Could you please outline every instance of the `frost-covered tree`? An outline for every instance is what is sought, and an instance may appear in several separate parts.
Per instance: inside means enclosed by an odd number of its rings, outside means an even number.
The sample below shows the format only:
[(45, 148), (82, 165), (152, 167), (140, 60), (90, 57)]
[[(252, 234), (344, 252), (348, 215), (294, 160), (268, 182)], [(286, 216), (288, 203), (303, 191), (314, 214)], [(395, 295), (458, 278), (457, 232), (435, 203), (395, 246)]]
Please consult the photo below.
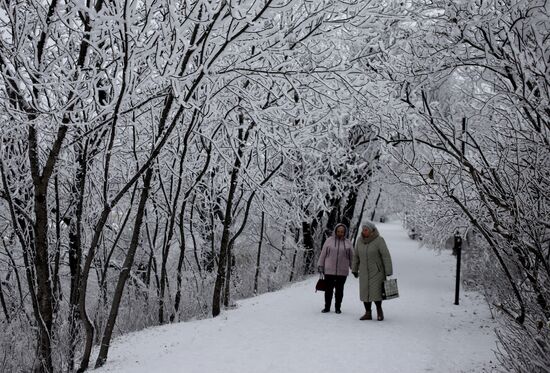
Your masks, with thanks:
[(378, 73), (380, 81), (387, 83), (386, 103), (398, 109), (386, 111), (385, 129), (381, 135), (395, 161), (391, 164), (396, 177), (421, 194), (417, 199), (423, 204), (437, 203), (448, 207), (428, 209), (448, 224), (447, 235), (460, 228), (463, 234), (469, 226), (482, 238), (471, 249), (480, 251), (476, 257), (488, 269), (481, 277), (494, 306), (504, 314), (508, 330), (501, 333), (504, 350), (502, 361), (509, 369), (520, 372), (548, 370), (550, 276), (548, 208), (549, 135), (548, 86), (546, 75), (549, 27), (546, 3), (541, 1), (414, 2), (403, 2), (403, 18), (397, 22), (391, 36), (391, 47), (375, 58), (365, 58), (363, 63), (367, 71)]
[[(123, 331), (206, 313), (204, 307), (218, 313), (222, 302), (229, 306), (231, 293), (246, 294), (244, 278), (252, 274), (255, 291), (261, 286), (263, 272), (272, 289), (292, 276), (293, 270), (301, 265), (291, 253), (302, 252), (305, 236), (298, 234), (307, 220), (327, 212), (326, 197), (351, 182), (333, 176), (324, 183), (317, 183), (320, 173), (345, 167), (354, 157), (346, 157), (348, 124), (340, 119), (352, 110), (357, 85), (350, 84), (342, 40), (355, 37), (348, 33), (372, 15), (373, 5), (368, 2), (267, 0), (263, 1), (105, 2), (99, 0), (83, 4), (33, 1), (24, 4), (0, 3), (0, 91), (3, 97), (0, 113), (5, 124), (0, 131), (2, 146), (0, 157), (2, 250), (0, 298), (2, 321), (10, 332), (1, 335), (4, 370), (18, 368), (40, 372), (88, 369), (93, 343), (100, 343), (96, 367), (104, 364), (116, 324)], [(249, 259), (251, 241), (258, 250), (252, 272), (238, 264)], [(341, 159), (335, 163), (329, 152), (314, 153), (324, 145)], [(270, 270), (260, 271), (263, 257)], [(37, 355), (22, 354), (33, 346)], [(261, 251), (265, 241), (272, 252)]]

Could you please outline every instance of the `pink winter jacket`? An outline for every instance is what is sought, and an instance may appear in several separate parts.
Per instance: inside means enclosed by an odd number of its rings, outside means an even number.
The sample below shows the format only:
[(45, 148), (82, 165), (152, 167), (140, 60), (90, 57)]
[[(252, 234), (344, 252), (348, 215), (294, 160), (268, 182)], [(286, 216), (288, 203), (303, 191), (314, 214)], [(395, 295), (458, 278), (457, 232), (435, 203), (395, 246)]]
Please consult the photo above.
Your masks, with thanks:
[(332, 275), (347, 276), (351, 267), (352, 255), (353, 257), (352, 248), (352, 244), (350, 240), (346, 239), (338, 239), (335, 234), (334, 234), (325, 241), (318, 261), (318, 266), (324, 267), (324, 275)]

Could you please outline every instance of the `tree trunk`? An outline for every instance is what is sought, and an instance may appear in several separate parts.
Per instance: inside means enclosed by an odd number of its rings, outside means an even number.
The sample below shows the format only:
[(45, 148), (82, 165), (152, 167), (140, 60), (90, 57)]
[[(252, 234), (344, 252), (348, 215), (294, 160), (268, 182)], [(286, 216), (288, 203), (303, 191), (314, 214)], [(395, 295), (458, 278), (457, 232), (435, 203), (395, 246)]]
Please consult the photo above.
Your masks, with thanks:
[[(193, 220), (194, 222), (193, 215), (195, 199), (193, 199), (191, 210), (191, 212), (189, 222), (189, 229), (193, 246), (193, 254), (198, 271), (200, 276), (202, 277), (202, 269), (203, 263), (201, 263), (201, 258), (203, 258), (202, 251), (201, 249), (201, 254), (199, 257), (198, 246), (196, 240), (195, 234), (193, 228)], [(208, 225), (206, 229), (209, 229)]]
[(93, 342), (95, 331), (94, 326), (87, 314), (86, 309), (87, 283), (88, 278), (91, 267), (100, 238), (102, 230), (105, 225), (111, 210), (111, 206), (105, 205), (100, 218), (94, 228), (94, 232), (93, 236), (84, 265), (81, 272), (79, 287), (79, 315), (84, 325), (85, 331), (85, 345), (79, 368), (76, 373), (82, 373), (88, 368)]
[(61, 289), (59, 274), (60, 263), (61, 235), (60, 207), (59, 192), (59, 185), (58, 176), (57, 173), (54, 177), (55, 205), (55, 229), (56, 235), (54, 257), (54, 264), (52, 269), (53, 275), (53, 292), (52, 290), (53, 298), (53, 303), (54, 313), (58, 312), (58, 303), (62, 296)]
[[(251, 122), (243, 136), (243, 130), (239, 128), (239, 134), (238, 136), (239, 144), (233, 167), (231, 172), (230, 181), (223, 224), (223, 230), (218, 261), (218, 268), (213, 295), (212, 314), (214, 318), (220, 314), (222, 291), (224, 287), (224, 280), (226, 276), (226, 267), (228, 255), (230, 239), (230, 230), (233, 218), (232, 215), (233, 205), (238, 182), (238, 177), (241, 165), (244, 148), (254, 122)], [(241, 124), (245, 120), (241, 114), (238, 119)]]
[(34, 209), (36, 220), (34, 225), (35, 237), (35, 268), (37, 287), (37, 297), (39, 309), (39, 315), (36, 315), (38, 326), (38, 362), (35, 368), (35, 372), (53, 372), (51, 343), (51, 339), (53, 320), (53, 302), (49, 260), (48, 243), (48, 222), (47, 187), (42, 184), (35, 185)]
[(179, 222), (180, 244), (177, 269), (176, 276), (176, 291), (173, 311), (170, 317), (170, 322), (173, 322), (179, 310), (181, 299), (182, 274), (183, 264), (185, 256), (186, 243), (185, 243), (184, 220), (185, 211), (186, 207), (186, 200), (182, 203), (179, 215)]
[[(264, 235), (265, 217), (265, 212), (263, 209), (261, 213), (260, 230), (260, 236), (258, 246), (256, 261), (256, 266), (254, 278), (253, 294), (256, 295), (258, 292), (258, 284), (259, 280), (261, 259), (263, 239)], [(268, 154), (267, 149), (264, 154), (264, 161), (263, 174), (267, 176), (268, 158)], [(262, 198), (263, 205), (265, 203), (265, 194)]]
[(355, 211), (355, 206), (357, 202), (357, 189), (353, 188), (350, 191), (347, 197), (345, 206), (344, 206), (342, 214), (341, 222), (347, 226), (349, 232), (351, 229), (351, 224)]
[[(199, 119), (199, 111), (195, 109), (192, 116), (191, 121), (183, 138), (183, 147), (179, 162), (179, 175), (175, 194), (173, 198), (167, 235), (168, 235), (163, 244), (161, 270), (160, 292), (159, 299), (159, 322), (160, 324), (164, 323), (164, 308), (165, 288), (167, 280), (167, 273), (166, 266), (176, 221), (176, 211), (180, 198), (184, 169), (184, 163), (187, 153), (192, 132), (196, 123)], [(184, 193), (183, 204), (180, 214), (180, 220), (183, 216), (183, 213), (185, 209), (186, 201), (190, 193), (196, 184), (196, 183)], [(177, 285), (178, 290), (181, 289), (181, 267), (178, 260), (179, 281)], [(180, 244), (180, 257), (183, 259), (182, 253)], [(174, 314), (169, 317), (172, 322)], [(205, 174), (201, 173), (199, 177)], [(180, 230), (180, 235), (183, 237)], [(183, 248), (186, 246), (183, 243)]]
[[(5, 168), (1, 158), (0, 161), (0, 173), (5, 190), (6, 198), (13, 227), (14, 227), (14, 232), (18, 239), (22, 249), (22, 253), (27, 283), (34, 315), (39, 315), (38, 303), (36, 295), (35, 279), (35, 275), (30, 257), (33, 251), (34, 239), (34, 233), (30, 224), (24, 217), (16, 213), (15, 201), (12, 200), (10, 189), (8, 186), (12, 185), (9, 181), (8, 176), (5, 172)], [(17, 268), (18, 267), (5, 242), (2, 236), (2, 241), (16, 274), (20, 298), (21, 307), (24, 311), (24, 298), (22, 292), (22, 287)]]
[(161, 252), (162, 253), (161, 258), (159, 290), (158, 293), (158, 317), (159, 325), (164, 324), (165, 302), (165, 295), (167, 284), (167, 269), (166, 269), (170, 247), (169, 239), (171, 242), (171, 234), (166, 231), (171, 228), (166, 226), (165, 225), (163, 244)]
[(253, 293), (256, 295), (258, 292), (258, 284), (260, 272), (261, 255), (262, 251), (263, 238), (264, 234), (265, 213), (263, 210), (261, 214), (260, 229), (260, 236), (258, 246), (256, 261), (256, 267), (254, 279), (254, 284)]
[(214, 318), (220, 314), (222, 291), (226, 274), (226, 267), (230, 236), (230, 229), (232, 222), (232, 218), (231, 213), (233, 201), (237, 184), (238, 168), (240, 165), (240, 157), (237, 157), (231, 174), (230, 185), (228, 193), (227, 203), (225, 217), (223, 226), (223, 230), (218, 259), (218, 268), (213, 295), (212, 308), (212, 314)]
[(10, 317), (5, 300), (2, 287), (2, 281), (0, 278), (0, 303), (4, 312), (7, 323), (11, 322), (10, 321)]
[[(183, 202), (180, 209), (179, 218), (180, 248), (177, 270), (176, 285), (176, 292), (173, 311), (170, 317), (170, 322), (173, 322), (179, 309), (181, 300), (182, 276), (182, 272), (185, 255), (186, 245), (185, 239), (184, 224), (185, 224), (184, 217), (188, 199), (197, 184), (202, 180), (208, 169), (211, 158), (211, 144), (209, 147), (205, 147), (207, 154), (207, 158), (203, 167), (192, 186), (188, 188), (184, 194)], [(195, 201), (194, 197), (191, 204), (191, 212), (189, 224), (190, 224), (190, 231), (194, 246), (194, 254), (199, 273), (201, 273), (201, 265), (197, 253), (197, 247), (193, 233), (192, 227), (193, 223), (193, 214)]]
[(225, 285), (223, 299), (223, 303), (225, 307), (230, 307), (231, 285), (231, 278), (235, 260), (233, 252), (234, 242), (235, 241), (231, 240), (228, 247), (227, 255), (227, 259), (226, 276), (224, 284)]
[(87, 145), (82, 150), (78, 152), (77, 161), (78, 168), (76, 172), (75, 182), (72, 187), (73, 191), (73, 196), (76, 200), (76, 207), (73, 216), (69, 222), (69, 261), (70, 277), (69, 316), (69, 371), (73, 371), (75, 362), (74, 361), (77, 339), (78, 321), (80, 317), (78, 310), (79, 296), (80, 298), (79, 289), (82, 255), (82, 241), (81, 237), (82, 231), (82, 221), (84, 193), (87, 170)]
[(376, 209), (378, 205), (379, 201), (381, 197), (381, 189), (380, 189), (376, 200), (374, 205), (373, 210), (371, 214), (370, 220), (373, 221), (374, 221), (376, 212)]
[(109, 315), (101, 343), (98, 357), (96, 361), (95, 368), (101, 367), (106, 361), (114, 328), (116, 321), (126, 282), (129, 276), (139, 242), (140, 234), (147, 201), (148, 197), (153, 173), (153, 169), (149, 168), (146, 173), (144, 179), (144, 183), (135, 220), (134, 228), (129, 248), (118, 279), (113, 298)]
[[(296, 261), (298, 253), (298, 248), (297, 248), (299, 243), (300, 231), (301, 230), (297, 229), (294, 235), (294, 244), (296, 247), (294, 251), (294, 252), (291, 265), (291, 270), (289, 280), (289, 282), (293, 282), (294, 276), (296, 269)], [(291, 233), (293, 232), (292, 226), (290, 229)]]
[(366, 202), (368, 197), (366, 195), (363, 200), (361, 210), (357, 221), (355, 226), (355, 230), (351, 233), (353, 238), (353, 245), (355, 246), (356, 241), (358, 234), (362, 221), (364, 213)]
[(48, 187), (57, 159), (63, 141), (67, 131), (67, 126), (61, 126), (58, 131), (56, 139), (49, 153), (43, 169), (40, 169), (38, 150), (38, 139), (36, 130), (33, 126), (29, 126), (28, 133), (28, 140), (29, 144), (28, 153), (29, 161), (33, 183), (34, 195), (34, 234), (35, 258), (34, 262), (36, 277), (38, 312), (35, 316), (38, 327), (38, 355), (37, 362), (34, 368), (35, 372), (53, 372), (51, 343), (53, 319), (53, 299), (50, 268), (48, 233), (49, 222), (48, 217)]
[(312, 223), (304, 222), (302, 223), (303, 237), (303, 241), (305, 250), (304, 255), (304, 275), (310, 274), (314, 272), (314, 267), (313, 263), (315, 255), (314, 244), (314, 237), (313, 237), (315, 229), (318, 224), (316, 219), (313, 219)]
[(321, 245), (323, 245), (325, 240), (332, 235), (335, 226), (338, 222), (340, 217), (340, 198), (333, 198), (329, 200), (331, 208), (328, 216), (322, 240)]

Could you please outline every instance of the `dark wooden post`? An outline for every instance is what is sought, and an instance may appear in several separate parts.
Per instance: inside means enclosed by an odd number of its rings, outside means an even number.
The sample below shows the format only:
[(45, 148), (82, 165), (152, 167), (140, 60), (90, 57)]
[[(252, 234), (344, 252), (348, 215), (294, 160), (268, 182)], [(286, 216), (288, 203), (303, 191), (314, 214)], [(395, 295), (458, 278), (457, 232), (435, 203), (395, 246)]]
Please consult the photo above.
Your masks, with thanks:
[(456, 253), (457, 260), (456, 271), (455, 297), (454, 305), (459, 305), (460, 278), (461, 260), (462, 243), (462, 239), (459, 234), (458, 232), (457, 232), (454, 237), (454, 242), (453, 253)]

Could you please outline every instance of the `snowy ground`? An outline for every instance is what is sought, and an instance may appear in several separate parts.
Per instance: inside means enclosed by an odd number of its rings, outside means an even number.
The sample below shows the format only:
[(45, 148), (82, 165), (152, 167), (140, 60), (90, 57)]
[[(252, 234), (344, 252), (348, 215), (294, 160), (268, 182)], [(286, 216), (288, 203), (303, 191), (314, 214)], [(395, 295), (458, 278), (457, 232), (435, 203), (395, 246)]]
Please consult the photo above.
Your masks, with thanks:
[(95, 372), (232, 373), (261, 373), (358, 372), (403, 373), (426, 372), (490, 372), (495, 360), (492, 351), (495, 347), (494, 323), (482, 298), (478, 294), (461, 292), (460, 306), (454, 306), (454, 273), (455, 259), (446, 252), (440, 255), (418, 246), (417, 242), (410, 240), (398, 223), (379, 224), (379, 229), (387, 241), (394, 263), (394, 271), (399, 284), (401, 297), (383, 303), (386, 318), (383, 322), (358, 320), (364, 309), (358, 298), (358, 281), (350, 275), (346, 284), (342, 314), (321, 314), (323, 294), (314, 292), (315, 277), (295, 284), (283, 290), (238, 302), (238, 309), (223, 312), (219, 318), (162, 326), (126, 335), (117, 339), (112, 346), (106, 366)]

